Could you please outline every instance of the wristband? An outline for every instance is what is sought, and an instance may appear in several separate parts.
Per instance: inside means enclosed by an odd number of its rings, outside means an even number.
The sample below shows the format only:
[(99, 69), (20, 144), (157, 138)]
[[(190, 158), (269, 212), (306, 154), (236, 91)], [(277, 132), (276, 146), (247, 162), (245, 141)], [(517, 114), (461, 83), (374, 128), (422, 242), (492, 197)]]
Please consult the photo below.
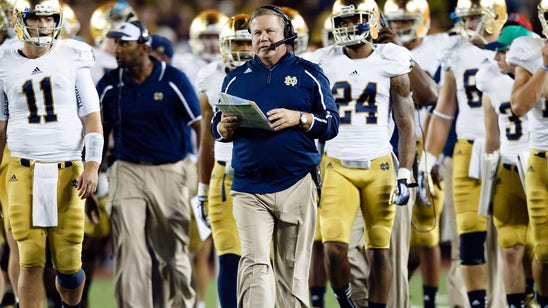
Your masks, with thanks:
[(410, 170), (406, 168), (399, 168), (398, 171), (397, 179), (399, 180), (402, 179), (406, 179), (408, 183), (410, 182), (411, 174)]
[(207, 184), (202, 183), (198, 183), (198, 196), (206, 196), (208, 195), (209, 185)]
[(542, 70), (548, 71), (548, 65), (543, 63), (542, 68), (544, 69)]
[(104, 139), (103, 135), (96, 132), (86, 133), (84, 137), (85, 155), (85, 159), (84, 157), (85, 162), (92, 161), (101, 164), (103, 147), (104, 143)]

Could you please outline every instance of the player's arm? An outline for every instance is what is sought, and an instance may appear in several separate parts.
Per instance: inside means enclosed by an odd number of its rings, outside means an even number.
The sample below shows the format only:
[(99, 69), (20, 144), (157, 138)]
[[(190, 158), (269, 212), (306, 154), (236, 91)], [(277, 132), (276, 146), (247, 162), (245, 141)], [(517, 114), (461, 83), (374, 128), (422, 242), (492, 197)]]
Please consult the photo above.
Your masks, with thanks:
[(199, 169), (199, 183), (208, 184), (209, 182), (214, 163), (214, 140), (209, 129), (213, 115), (213, 111), (206, 93), (201, 93), (199, 99), (202, 116), (200, 129), (201, 129), (199, 153), (198, 163)]
[(438, 89), (437, 85), (430, 75), (425, 71), (421, 68), (419, 64), (413, 61), (413, 67), (409, 74), (409, 78), (411, 83), (412, 95), (414, 103), (420, 106), (429, 105), (434, 105), (438, 98)]
[(498, 123), (498, 117), (494, 108), (488, 95), (484, 94), (482, 96), (482, 102), (484, 113), (484, 121), (486, 134), (485, 138), (484, 153), (492, 153), (500, 148), (500, 133)]
[(442, 153), (445, 144), (453, 121), (457, 106), (456, 95), (456, 82), (454, 74), (452, 70), (449, 70), (444, 73), (444, 82), (441, 88), (436, 105), (425, 138), (425, 147), (426, 151), (436, 157)]
[(511, 98), (511, 109), (514, 114), (518, 116), (523, 116), (534, 107), (541, 97), (545, 85), (548, 79), (548, 71), (540, 68), (535, 74), (531, 74), (528, 70), (518, 65), (515, 70), (515, 78)]
[(399, 136), (398, 147), (400, 168), (406, 168), (411, 171), (414, 162), (416, 149), (416, 140), (414, 120), (414, 107), (411, 95), (411, 90), (410, 81), (408, 75), (401, 75), (391, 78), (390, 93), (393, 106), (394, 119), (398, 129)]
[(104, 140), (100, 113), (99, 98), (91, 74), (90, 69), (86, 68), (81, 68), (76, 73), (76, 86), (82, 102), (81, 111), (83, 115), (84, 133), (84, 144), (85, 154), (84, 159), (85, 163), (83, 172), (78, 179), (78, 184), (79, 196), (83, 199), (92, 196), (95, 192), (97, 187), (99, 167), (101, 163), (102, 159)]

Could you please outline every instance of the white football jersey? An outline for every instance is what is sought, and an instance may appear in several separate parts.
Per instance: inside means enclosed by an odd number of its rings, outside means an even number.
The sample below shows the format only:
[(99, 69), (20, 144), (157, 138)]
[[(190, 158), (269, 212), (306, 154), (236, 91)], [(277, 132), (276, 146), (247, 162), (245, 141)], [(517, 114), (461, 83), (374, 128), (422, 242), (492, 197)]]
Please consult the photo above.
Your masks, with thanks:
[(491, 59), (495, 56), (495, 51), (484, 50), (467, 41), (463, 41), (456, 45), (452, 57), (451, 66), (456, 82), (456, 89), (459, 112), (456, 122), (456, 130), (457, 138), (470, 140), (483, 139), (485, 134), (484, 117), (481, 98), (482, 94), (476, 87), (476, 74), (482, 62), (486, 59)]
[(388, 124), (392, 120), (390, 116), (390, 78), (406, 74), (411, 70), (411, 55), (408, 49), (392, 44), (381, 44), (376, 46), (376, 50), (366, 58), (358, 59), (351, 59), (344, 54), (343, 47), (337, 46), (330, 46), (318, 50), (311, 56), (312, 62), (319, 63), (330, 82), (333, 95), (338, 106), (340, 119), (339, 132), (335, 138), (326, 142), (325, 151), (329, 156), (343, 160), (371, 160), (388, 154), (393, 150), (390, 143), (391, 131)]
[[(439, 54), (448, 35), (447, 33), (440, 33), (438, 34), (428, 35), (423, 38), (421, 44), (411, 50), (411, 53), (414, 61), (419, 64), (421, 68), (425, 71), (432, 77), (434, 77), (440, 65)], [(421, 138), (423, 136), (424, 124), (428, 111), (428, 107), (425, 106), (415, 110), (415, 130), (417, 138)]]
[[(197, 75), (201, 68), (202, 68), (208, 64), (206, 61), (201, 58), (196, 56), (189, 52), (184, 53), (175, 53), (171, 61), (171, 65), (183, 71), (188, 78), (192, 85), (196, 85), (196, 81)], [(195, 88), (197, 96), (201, 92), (196, 88)], [(221, 87), (222, 84), (218, 86)]]
[(0, 52), (0, 83), (1, 95), (8, 102), (0, 105), (0, 120), (7, 121), (7, 142), (12, 156), (47, 162), (77, 160), (82, 158), (83, 140), (83, 126), (80, 117), (100, 110), (98, 99), (89, 99), (81, 96), (76, 87), (76, 76), (78, 70), (92, 68), (94, 61), (92, 50), (87, 44), (73, 40), (61, 40), (55, 42), (48, 53), (36, 59), (30, 59), (23, 56), (15, 49), (5, 49)]
[(117, 68), (118, 66), (116, 59), (114, 55), (107, 52), (100, 48), (92, 47), (95, 58), (95, 64), (91, 71), (93, 80), (95, 84), (103, 77), (105, 73), (109, 71)]
[[(507, 53), (506, 63), (520, 66), (527, 70), (533, 75), (540, 69), (542, 69), (543, 62), (542, 61), (541, 48), (545, 45), (545, 40), (541, 38), (521, 37), (514, 40)], [(548, 151), (548, 97), (542, 97), (539, 101), (528, 113), (530, 129), (530, 148), (535, 150)]]
[[(222, 61), (213, 61), (205, 66), (198, 72), (196, 80), (196, 87), (200, 93), (204, 93), (208, 96), (208, 101), (212, 109), (214, 111), (219, 100), (219, 94), (221, 90), (222, 84), (227, 73), (227, 69)], [(232, 150), (233, 146), (232, 142), (223, 142), (215, 141), (214, 148), (214, 156), (215, 160), (228, 162), (231, 161), (232, 155)]]
[(529, 125), (527, 116), (518, 117), (512, 113), (510, 102), (511, 92), (514, 80), (506, 74), (500, 73), (497, 63), (491, 59), (487, 59), (481, 64), (476, 76), (477, 88), (489, 97), (498, 117), (498, 123), (500, 134), (500, 152), (502, 162), (517, 165), (517, 154), (527, 151), (529, 145)]

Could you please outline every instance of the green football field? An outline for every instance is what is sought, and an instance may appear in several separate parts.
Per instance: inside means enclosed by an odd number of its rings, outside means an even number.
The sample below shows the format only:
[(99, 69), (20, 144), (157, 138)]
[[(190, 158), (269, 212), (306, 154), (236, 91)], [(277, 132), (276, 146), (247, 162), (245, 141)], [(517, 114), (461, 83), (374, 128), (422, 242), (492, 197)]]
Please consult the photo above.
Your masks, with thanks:
[[(95, 308), (115, 308), (114, 293), (112, 281), (113, 280), (106, 278), (95, 279), (91, 287), (90, 296), (90, 307)], [(410, 281), (410, 290), (412, 307), (422, 307), (422, 291), (420, 275), (416, 274)], [(207, 308), (217, 308), (216, 285), (213, 279), (211, 279), (207, 292), (206, 305)], [(448, 307), (445, 286), (445, 271), (440, 278), (440, 288), (437, 299), (437, 307), (440, 308)], [(329, 288), (327, 295), (326, 296), (326, 303), (325, 307), (332, 308), (339, 307), (334, 297)]]

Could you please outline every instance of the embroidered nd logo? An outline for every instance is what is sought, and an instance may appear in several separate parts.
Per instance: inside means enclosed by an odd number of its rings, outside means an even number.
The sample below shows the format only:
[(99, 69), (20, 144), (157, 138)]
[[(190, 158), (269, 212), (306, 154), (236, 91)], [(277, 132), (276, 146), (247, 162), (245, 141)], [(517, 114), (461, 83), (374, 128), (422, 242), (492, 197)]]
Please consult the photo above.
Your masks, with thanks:
[(163, 93), (161, 92), (155, 92), (153, 95), (153, 99), (156, 101), (160, 101), (163, 100)]
[(288, 76), (286, 76), (284, 81), (285, 85), (290, 86), (295, 86), (297, 83), (297, 77), (293, 76), (294, 77)]

